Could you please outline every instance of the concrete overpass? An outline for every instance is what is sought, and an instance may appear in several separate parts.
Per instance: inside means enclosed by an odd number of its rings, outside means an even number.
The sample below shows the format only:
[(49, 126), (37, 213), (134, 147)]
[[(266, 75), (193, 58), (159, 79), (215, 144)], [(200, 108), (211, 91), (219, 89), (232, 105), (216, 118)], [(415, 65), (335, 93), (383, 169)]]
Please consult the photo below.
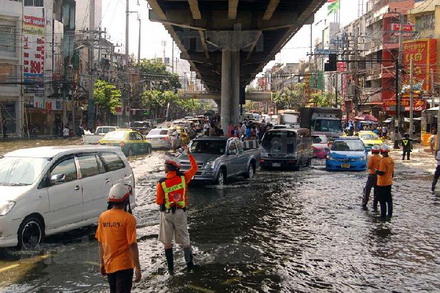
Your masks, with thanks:
[[(217, 102), (221, 100), (221, 92), (214, 92), (194, 91), (179, 91), (178, 93), (180, 98), (185, 99), (212, 99), (216, 101)], [(245, 99), (257, 102), (271, 101), (271, 92), (266, 91), (268, 92), (246, 92), (245, 95)]]
[(149, 20), (162, 23), (172, 37), (181, 52), (181, 58), (189, 61), (191, 68), (202, 81), (209, 92), (220, 92), (221, 126), (226, 130), (230, 122), (238, 123), (240, 95), (244, 96), (245, 88), (274, 56), (293, 36), (303, 25), (313, 23), (314, 13), (328, 1), (324, 0), (147, 0), (150, 7)]

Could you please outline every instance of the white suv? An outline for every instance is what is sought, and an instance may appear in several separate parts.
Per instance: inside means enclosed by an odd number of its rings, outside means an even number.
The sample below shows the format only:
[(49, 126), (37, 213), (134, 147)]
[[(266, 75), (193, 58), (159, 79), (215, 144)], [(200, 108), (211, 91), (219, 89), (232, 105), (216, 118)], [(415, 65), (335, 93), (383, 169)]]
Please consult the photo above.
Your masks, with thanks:
[(115, 183), (122, 182), (132, 187), (133, 195), (130, 199), (130, 205), (133, 209), (135, 205), (135, 179), (131, 168), (120, 148), (103, 146), (54, 146), (23, 149), (10, 152), (0, 158), (0, 247), (8, 247), (17, 246), (24, 249), (33, 248), (43, 241), (45, 236), (62, 232), (97, 223), (98, 215), (107, 209), (107, 198), (109, 190)]

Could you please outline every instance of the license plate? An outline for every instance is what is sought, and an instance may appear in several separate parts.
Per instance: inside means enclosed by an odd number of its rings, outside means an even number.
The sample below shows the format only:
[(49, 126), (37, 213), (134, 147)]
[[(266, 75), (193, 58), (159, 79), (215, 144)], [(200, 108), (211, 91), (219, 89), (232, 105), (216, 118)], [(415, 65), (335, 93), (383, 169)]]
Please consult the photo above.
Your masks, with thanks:
[(346, 163), (345, 164), (341, 164), (341, 167), (344, 168), (350, 168), (350, 164)]
[(107, 146), (112, 146), (112, 143), (107, 143)]
[(281, 167), (281, 163), (272, 163), (272, 166), (275, 167)]

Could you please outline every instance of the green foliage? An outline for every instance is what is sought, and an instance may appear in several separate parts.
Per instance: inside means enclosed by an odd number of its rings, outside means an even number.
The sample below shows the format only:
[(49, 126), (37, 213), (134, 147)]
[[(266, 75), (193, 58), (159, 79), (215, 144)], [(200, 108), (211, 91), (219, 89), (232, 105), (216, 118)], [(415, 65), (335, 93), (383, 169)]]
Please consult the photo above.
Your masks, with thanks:
[(312, 97), (310, 102), (314, 103), (315, 106), (320, 107), (331, 107), (334, 105), (335, 99), (335, 95), (332, 93), (325, 91), (327, 92), (321, 92), (312, 94)]
[(96, 102), (101, 110), (109, 112), (113, 114), (115, 113), (115, 107), (119, 105), (120, 103), (121, 91), (114, 85), (102, 80), (97, 80), (95, 84), (94, 93), (95, 102)]
[(305, 83), (296, 83), (291, 89), (287, 88), (277, 92), (273, 93), (272, 99), (276, 104), (278, 109), (290, 109), (302, 107), (307, 103), (307, 97), (305, 97)]
[(156, 59), (148, 60), (143, 58), (140, 63), (140, 73), (142, 77), (146, 82), (147, 88), (150, 90), (175, 91), (181, 87), (178, 75), (169, 72), (166, 65), (160, 61)]

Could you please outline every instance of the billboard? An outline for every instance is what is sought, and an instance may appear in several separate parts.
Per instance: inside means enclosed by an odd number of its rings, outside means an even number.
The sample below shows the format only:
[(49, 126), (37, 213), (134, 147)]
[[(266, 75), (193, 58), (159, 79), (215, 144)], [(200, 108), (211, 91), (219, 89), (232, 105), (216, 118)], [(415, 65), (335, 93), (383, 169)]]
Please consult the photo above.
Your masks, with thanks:
[(422, 83), (422, 90), (431, 91), (432, 83), (434, 79), (435, 70), (437, 59), (437, 39), (418, 39), (420, 40), (405, 41), (403, 45), (403, 54), (404, 58), (403, 60), (404, 66), (407, 71), (404, 82), (406, 84), (410, 84), (409, 77), (410, 62), (413, 60), (414, 71), (413, 72), (413, 84)]
[[(413, 101), (413, 111), (418, 112), (420, 112), (426, 109), (426, 101), (427, 100), (423, 99), (414, 98)], [(388, 112), (397, 110), (396, 109), (396, 102), (393, 98), (392, 100), (384, 100), (384, 110)], [(405, 98), (401, 99), (400, 104), (402, 111), (409, 112), (410, 110), (410, 99), (408, 98)]]
[(23, 76), (25, 85), (24, 88), (24, 92), (29, 93), (35, 93), (40, 95), (44, 95), (44, 57), (45, 59), (44, 47), (45, 19), (42, 14), (42, 10), (29, 7), (25, 7), (23, 18)]

